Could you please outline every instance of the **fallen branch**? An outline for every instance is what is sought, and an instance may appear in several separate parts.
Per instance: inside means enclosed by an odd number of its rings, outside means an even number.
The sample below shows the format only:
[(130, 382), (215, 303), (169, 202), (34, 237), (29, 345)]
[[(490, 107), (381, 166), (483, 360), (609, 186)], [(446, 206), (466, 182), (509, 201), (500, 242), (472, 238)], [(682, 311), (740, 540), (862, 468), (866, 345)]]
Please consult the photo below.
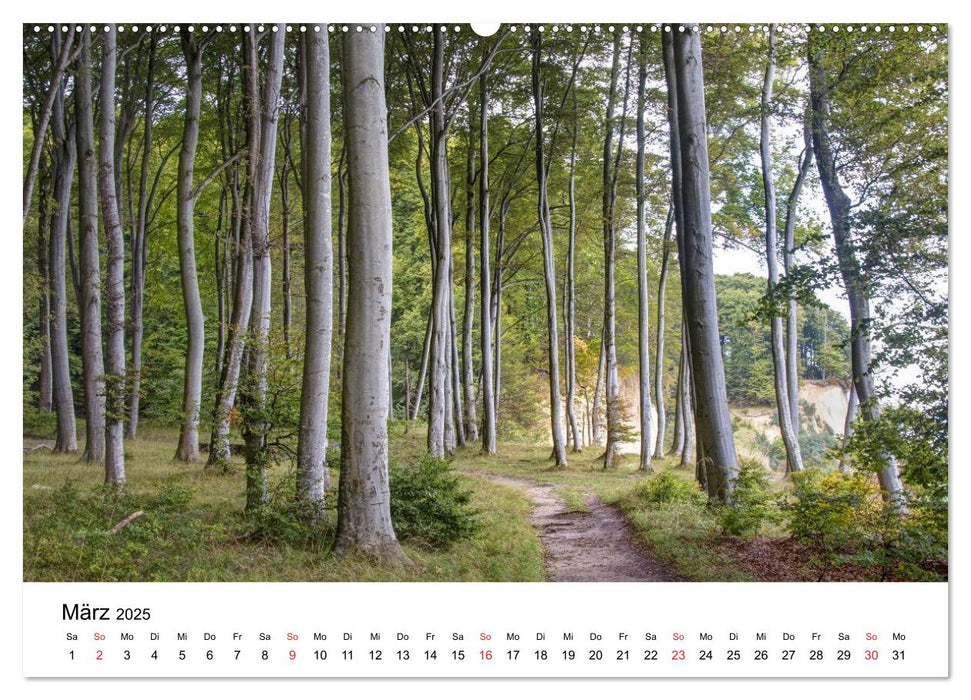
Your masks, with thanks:
[(139, 510), (131, 514), (118, 523), (112, 528), (108, 532), (109, 535), (113, 535), (118, 533), (132, 522), (145, 514), (144, 511)]

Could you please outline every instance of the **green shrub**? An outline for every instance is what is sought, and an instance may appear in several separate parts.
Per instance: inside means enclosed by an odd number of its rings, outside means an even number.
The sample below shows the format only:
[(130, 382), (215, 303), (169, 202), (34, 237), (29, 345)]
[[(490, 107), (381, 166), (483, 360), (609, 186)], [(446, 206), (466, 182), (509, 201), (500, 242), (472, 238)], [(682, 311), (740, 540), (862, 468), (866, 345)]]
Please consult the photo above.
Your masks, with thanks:
[(771, 492), (766, 472), (760, 464), (753, 460), (742, 459), (732, 493), (732, 505), (720, 507), (718, 515), (723, 534), (746, 537), (758, 535), (764, 523), (777, 520), (778, 508)]
[(46, 439), (53, 439), (56, 435), (56, 415), (52, 412), (43, 412), (32, 409), (25, 408), (23, 415), (23, 435), (28, 436)]
[(328, 517), (327, 511), (335, 508), (336, 494), (327, 492), (323, 509), (318, 505), (293, 498), (296, 491), (296, 473), (290, 470), (275, 485), (269, 495), (268, 501), (245, 517), (246, 538), (260, 540), (269, 544), (282, 544), (305, 549), (326, 549), (334, 536), (333, 518)]
[(659, 505), (670, 504), (680, 504), (695, 505), (700, 507), (707, 504), (707, 496), (694, 479), (688, 479), (680, 477), (670, 470), (662, 470), (656, 476), (640, 483), (634, 489), (635, 495), (651, 504)]
[(868, 475), (858, 473), (824, 472), (818, 469), (809, 469), (792, 474), (793, 489), (791, 497), (782, 507), (787, 516), (789, 532), (799, 540), (814, 544), (825, 550), (834, 551), (857, 549), (866, 539), (867, 522), (871, 519), (873, 509), (879, 500), (879, 495)]
[(426, 457), (416, 466), (392, 466), (390, 476), (391, 514), (393, 526), (399, 539), (409, 539), (422, 546), (430, 548), (442, 548), (454, 542), (470, 537), (477, 529), (476, 511), (470, 506), (471, 492), (462, 488), (459, 481), (447, 462)]
[(325, 547), (331, 540), (334, 534), (328, 518), (324, 517), (317, 506), (306, 501), (296, 501), (291, 492), (284, 496), (275, 496), (247, 518), (249, 529), (249, 536), (273, 544), (284, 544), (301, 548)]

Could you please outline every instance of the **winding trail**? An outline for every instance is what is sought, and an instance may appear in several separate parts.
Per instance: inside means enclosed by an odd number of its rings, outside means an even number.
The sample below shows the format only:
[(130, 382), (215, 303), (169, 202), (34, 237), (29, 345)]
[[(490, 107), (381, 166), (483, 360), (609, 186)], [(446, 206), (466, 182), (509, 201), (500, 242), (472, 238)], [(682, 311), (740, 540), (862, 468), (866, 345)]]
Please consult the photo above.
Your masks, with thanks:
[(543, 485), (524, 479), (503, 475), (476, 472), (476, 475), (498, 484), (517, 489), (527, 495), (534, 505), (528, 520), (539, 532), (545, 553), (547, 574), (551, 582), (569, 582), (673, 581), (677, 579), (665, 566), (658, 562), (634, 542), (632, 532), (621, 511), (617, 506), (605, 504), (593, 494), (584, 496), (589, 512), (571, 512), (553, 485)]

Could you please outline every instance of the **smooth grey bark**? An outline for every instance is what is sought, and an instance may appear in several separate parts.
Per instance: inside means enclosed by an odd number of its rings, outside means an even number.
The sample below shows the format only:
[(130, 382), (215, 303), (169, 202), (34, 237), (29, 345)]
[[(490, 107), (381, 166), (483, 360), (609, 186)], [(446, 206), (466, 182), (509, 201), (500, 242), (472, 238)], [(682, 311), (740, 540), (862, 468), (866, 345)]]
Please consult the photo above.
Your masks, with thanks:
[(479, 439), (476, 413), (474, 369), (473, 364), (473, 331), (475, 311), (475, 251), (476, 223), (475, 190), (476, 180), (473, 108), (471, 97), (468, 101), (468, 137), (466, 171), (465, 265), (462, 346), (463, 421), (466, 442), (475, 442)]
[(684, 362), (685, 358), (682, 343), (682, 350), (679, 356), (677, 380), (675, 393), (674, 428), (672, 442), (669, 454), (680, 456), (684, 448), (685, 439), (684, 430), (683, 385)]
[[(837, 261), (847, 294), (850, 310), (850, 340), (852, 377), (859, 403), (859, 410), (863, 420), (877, 420), (880, 412), (879, 403), (874, 393), (873, 378), (870, 370), (871, 356), (871, 343), (869, 327), (871, 321), (870, 302), (865, 279), (855, 252), (850, 219), (851, 201), (841, 185), (829, 129), (830, 103), (828, 77), (824, 66), (825, 50), (813, 31), (808, 42), (812, 137), (813, 147), (820, 180), (830, 215)], [(887, 498), (905, 507), (906, 499), (896, 462), (891, 455), (885, 455), (886, 466), (878, 472), (879, 483)]]
[(694, 385), (692, 379), (692, 371), (689, 348), (686, 344), (683, 348), (683, 372), (681, 376), (681, 406), (683, 426), (683, 442), (681, 450), (681, 466), (687, 468), (697, 468), (697, 444), (694, 413)]
[(99, 184), (107, 248), (106, 288), (107, 316), (105, 399), (105, 483), (116, 488), (125, 483), (124, 434), (126, 364), (125, 351), (125, 335), (124, 234), (120, 217), (116, 186), (115, 139), (115, 79), (117, 60), (117, 26), (110, 23), (104, 37), (100, 91), (100, 105)]
[(532, 86), (535, 121), (537, 200), (538, 215), (542, 241), (546, 303), (551, 435), (553, 444), (552, 457), (558, 467), (568, 465), (561, 415), (558, 324), (557, 320), (556, 279), (553, 236), (547, 192), (544, 134), (544, 120), (543, 91), (541, 77), (541, 34), (534, 28), (530, 35), (532, 47)]
[(200, 460), (198, 433), (201, 401), (204, 342), (204, 320), (196, 268), (194, 232), (194, 211), (197, 195), (194, 189), (194, 168), (199, 135), (202, 93), (202, 55), (206, 42), (183, 27), (180, 31), (181, 45), (186, 64), (186, 93), (182, 143), (179, 155), (177, 195), (177, 236), (180, 266), (180, 277), (187, 329), (187, 338), (180, 436), (175, 458), (183, 462), (196, 462)]
[(647, 263), (647, 244), (645, 162), (645, 147), (646, 141), (644, 115), (646, 100), (647, 60), (647, 38), (643, 34), (639, 48), (636, 129), (637, 152), (636, 157), (637, 244), (638, 304), (639, 397), (640, 441), (639, 471), (652, 471), (651, 460), (653, 449), (651, 437), (651, 385), (649, 339), (649, 297)]
[(429, 361), (432, 336), (431, 334), (432, 326), (432, 319), (429, 314), (426, 324), (426, 329), (423, 344), (423, 349), (418, 376), (409, 415), (409, 423), (413, 424), (419, 413)]
[(61, 27), (57, 26), (52, 38), (52, 69), (51, 80), (37, 119), (37, 123), (34, 131), (30, 157), (23, 187), (23, 226), (26, 227), (28, 214), (31, 205), (34, 185), (39, 168), (51, 119), (54, 114), (54, 104), (60, 99), (63, 108), (63, 87), (65, 72), (71, 60), (71, 53), (75, 32), (75, 25), (69, 24), (66, 32), (60, 32)]
[(102, 464), (105, 460), (105, 369), (103, 351), (100, 254), (98, 235), (98, 156), (95, 149), (92, 84), (91, 29), (86, 27), (81, 36), (81, 46), (74, 98), (75, 123), (77, 144), (79, 235), (78, 265), (80, 276), (79, 314), (81, 322), (81, 339), (86, 441), (82, 461)]
[[(253, 261), (253, 297), (249, 325), (243, 418), (246, 464), (246, 510), (250, 512), (262, 506), (268, 500), (266, 471), (268, 464), (267, 432), (269, 425), (265, 415), (268, 385), (268, 348), (270, 324), (272, 283), (269, 223), (272, 189), (276, 156), (277, 131), (284, 59), (285, 24), (276, 24), (273, 31), (268, 31), (270, 38), (260, 116), (260, 150), (257, 168), (251, 237)], [(256, 58), (257, 26), (252, 24), (243, 41), (249, 45), (248, 56)]]
[(575, 281), (576, 238), (577, 220), (576, 193), (576, 165), (579, 118), (575, 86), (571, 86), (573, 117), (569, 172), (568, 198), (569, 214), (569, 223), (565, 289), (565, 327), (566, 395), (566, 403), (567, 421), (572, 438), (573, 452), (582, 452), (582, 432), (579, 428), (575, 408), (576, 380), (575, 319), (576, 314)]
[(338, 334), (343, 338), (346, 320), (346, 207), (345, 203), (346, 195), (346, 149), (342, 143), (340, 158), (338, 164), (339, 205), (337, 222), (338, 226)]
[[(796, 178), (787, 200), (784, 230), (784, 250), (783, 255), (784, 273), (787, 278), (794, 272), (795, 226), (798, 203), (806, 177), (813, 165), (813, 153), (810, 128), (807, 118), (804, 130), (805, 145)], [(798, 305), (794, 295), (790, 295), (787, 304), (786, 331), (786, 355), (789, 405), (792, 418), (793, 429), (798, 440), (800, 429), (798, 353)]]
[[(768, 35), (768, 55), (761, 94), (760, 111), (760, 155), (764, 196), (765, 230), (767, 274), (767, 296), (773, 301), (779, 281), (777, 238), (776, 193), (774, 180), (771, 133), (771, 118), (776, 56), (775, 24), (770, 24)], [(790, 402), (783, 323), (782, 317), (773, 311), (770, 320), (770, 332), (775, 394), (781, 435), (785, 447), (787, 459), (787, 472), (803, 471), (803, 463), (797, 434), (794, 430)]]
[(47, 200), (49, 195), (50, 169), (46, 156), (42, 161), (39, 170), (38, 217), (37, 254), (38, 275), (40, 280), (39, 323), (40, 343), (41, 347), (37, 409), (42, 412), (51, 412), (53, 405), (52, 359), (51, 352), (51, 312), (48, 233), (50, 228), (50, 214)]
[[(71, 384), (67, 332), (67, 281), (66, 254), (72, 183), (76, 157), (75, 137), (68, 135), (64, 109), (65, 91), (63, 76), (58, 79), (52, 110), (51, 127), (53, 139), (51, 177), (54, 206), (50, 219), (49, 258), (51, 317), (52, 404), (56, 415), (57, 430), (53, 451), (57, 453), (71, 453), (78, 452), (73, 392)], [(52, 44), (52, 54), (56, 56), (60, 51), (59, 37), (55, 34)]]
[(158, 38), (158, 33), (152, 32), (150, 39), (146, 85), (144, 100), (144, 123), (143, 148), (139, 178), (137, 219), (134, 225), (131, 246), (131, 313), (131, 358), (129, 370), (128, 422), (126, 429), (126, 438), (136, 439), (140, 416), (142, 345), (144, 330), (143, 316), (145, 283), (145, 248), (150, 204), (149, 187), (155, 104), (155, 72)]
[(286, 153), (281, 162), (278, 175), (281, 207), (282, 289), (283, 303), (283, 316), (282, 321), (285, 356), (288, 360), (292, 357), (291, 346), (292, 320), (292, 300), (291, 289), (292, 285), (291, 236), (290, 227), (291, 209), (290, 186), (290, 147), (291, 135), (290, 112), (285, 112), (281, 141)]
[(481, 384), (482, 400), (482, 452), (495, 456), (497, 449), (496, 416), (492, 354), (492, 343), (490, 245), (490, 220), (489, 153), (488, 125), (489, 115), (489, 84), (487, 75), (483, 74), (479, 79), (479, 155), (480, 163), (479, 176), (480, 300), (480, 346), (482, 362)]
[(673, 205), (670, 204), (666, 218), (664, 233), (662, 241), (662, 258), (659, 274), (657, 298), (657, 321), (655, 345), (654, 384), (655, 401), (658, 421), (654, 452), (655, 458), (661, 458), (665, 455), (666, 407), (664, 391), (665, 314), (666, 286), (670, 257), (670, 241), (674, 225)]
[[(848, 395), (848, 404), (844, 422), (843, 439), (842, 444), (844, 452), (847, 449), (854, 430), (853, 424), (856, 419), (858, 408), (858, 396), (854, 386), (851, 383)], [(850, 472), (849, 463), (844, 453), (840, 457), (838, 467), (841, 472)]]
[(693, 398), (698, 457), (705, 471), (705, 484), (710, 498), (730, 502), (738, 465), (728, 404), (719, 333), (712, 253), (709, 164), (700, 35), (697, 28), (691, 27), (682, 32), (672, 32), (677, 105), (677, 123), (680, 143), (681, 217), (679, 233), (683, 241), (682, 280), (683, 305), (687, 324)]
[(448, 208), (448, 200), (445, 107), (443, 97), (444, 67), (444, 38), (435, 26), (432, 63), (431, 88), (432, 109), (429, 114), (431, 149), (432, 198), (435, 224), (435, 245), (436, 261), (433, 268), (432, 325), (432, 337), (430, 359), (427, 448), (432, 457), (441, 459), (447, 454), (446, 425), (448, 421), (449, 367), (449, 290), (451, 259), (451, 218)]
[[(610, 74), (610, 85), (604, 123), (605, 131), (602, 160), (602, 217), (604, 260), (604, 320), (602, 342), (604, 362), (604, 388), (606, 412), (606, 442), (604, 456), (604, 469), (614, 466), (622, 419), (616, 349), (616, 307), (615, 286), (616, 264), (616, 241), (614, 217), (616, 197), (616, 174), (612, 167), (615, 157), (612, 144), (615, 130), (615, 114), (620, 66), (622, 31), (618, 25), (613, 36), (613, 55)], [(617, 161), (623, 146), (623, 137), (618, 138)]]
[(600, 410), (603, 394), (603, 390), (605, 375), (605, 346), (603, 340), (603, 332), (601, 332), (601, 340), (598, 358), (597, 372), (595, 382), (591, 412), (591, 436), (592, 444), (599, 445), (603, 444), (603, 436), (600, 419)]
[(250, 39), (253, 28), (243, 36), (243, 99), (246, 118), (246, 183), (242, 200), (234, 264), (233, 302), (214, 407), (207, 467), (227, 468), (231, 455), (229, 439), (231, 413), (236, 405), (243, 360), (246, 352), (254, 292), (253, 237), (259, 188), (258, 173), (261, 155), (261, 132), (259, 66), (256, 41)]
[(303, 186), (305, 291), (306, 295), (305, 340), (297, 472), (297, 497), (320, 506), (324, 504), (324, 490), (330, 486), (326, 460), (327, 442), (327, 423), (333, 324), (333, 250), (331, 236), (331, 171), (330, 80), (329, 35), (323, 31), (304, 34), (303, 41), (304, 68), (307, 90), (305, 122), (306, 140), (301, 145), (302, 168), (306, 178)]
[(392, 298), (392, 236), (387, 123), (384, 78), (384, 26), (379, 24), (375, 31), (350, 32), (343, 37), (342, 67), (344, 122), (348, 167), (348, 309), (345, 342), (342, 401), (342, 440), (337, 529), (334, 551), (338, 556), (361, 553), (387, 561), (407, 563), (407, 558), (396, 539), (390, 515), (387, 395), (390, 390), (386, 369), (390, 350), (390, 329)]
[[(448, 302), (449, 324), (449, 363), (450, 395), (452, 400), (450, 408), (450, 420), (452, 424), (452, 450), (457, 446), (463, 446), (465, 442), (465, 431), (463, 411), (461, 369), (458, 348), (458, 340), (454, 298), (454, 266), (450, 263), (449, 274), (449, 298)], [(454, 264), (454, 258), (450, 257), (450, 262)]]

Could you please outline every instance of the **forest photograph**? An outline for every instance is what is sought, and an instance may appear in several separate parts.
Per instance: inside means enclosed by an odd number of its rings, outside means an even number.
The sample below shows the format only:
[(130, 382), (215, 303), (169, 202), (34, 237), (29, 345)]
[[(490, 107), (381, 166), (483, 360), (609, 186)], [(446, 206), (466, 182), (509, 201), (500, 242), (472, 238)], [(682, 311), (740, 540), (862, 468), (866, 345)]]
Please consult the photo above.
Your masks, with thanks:
[(949, 378), (948, 26), (941, 24), (568, 24), (480, 26), (447, 24), (24, 24), (23, 29), (23, 578), (29, 581), (947, 581)]

